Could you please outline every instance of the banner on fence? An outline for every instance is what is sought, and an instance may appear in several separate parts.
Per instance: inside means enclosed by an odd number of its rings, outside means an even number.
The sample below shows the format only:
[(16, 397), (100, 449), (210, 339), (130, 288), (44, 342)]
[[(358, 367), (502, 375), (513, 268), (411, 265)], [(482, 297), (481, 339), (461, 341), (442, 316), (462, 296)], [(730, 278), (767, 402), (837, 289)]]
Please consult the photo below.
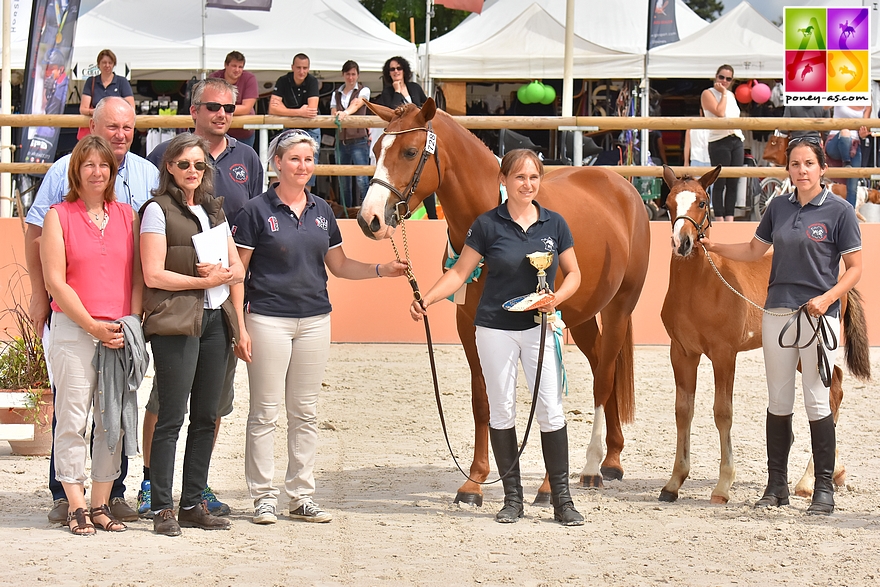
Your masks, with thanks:
[[(22, 112), (26, 114), (63, 114), (68, 95), (69, 71), (76, 25), (81, 0), (34, 0), (32, 9), (27, 58), (25, 66)], [(22, 130), (21, 147), (17, 152), (16, 160), (20, 162), (38, 163), (53, 162), (60, 130), (56, 127), (27, 127)]]
[(870, 92), (870, 41), (871, 37), (870, 8), (859, 7), (785, 7), (783, 24), (785, 53), (784, 99), (785, 105), (807, 105), (840, 106), (850, 105), (867, 106), (871, 105)]

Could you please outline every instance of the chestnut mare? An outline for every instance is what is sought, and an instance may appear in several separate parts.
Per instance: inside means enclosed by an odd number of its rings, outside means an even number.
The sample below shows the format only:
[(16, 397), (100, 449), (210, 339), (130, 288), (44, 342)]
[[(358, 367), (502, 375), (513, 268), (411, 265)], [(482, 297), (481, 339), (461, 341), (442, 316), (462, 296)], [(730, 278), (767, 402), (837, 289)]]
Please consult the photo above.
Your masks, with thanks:
[[(735, 476), (730, 434), (733, 414), (733, 389), (737, 352), (759, 348), (762, 344), (762, 311), (736, 295), (718, 277), (698, 242), (698, 235), (709, 231), (710, 199), (705, 190), (714, 182), (721, 170), (720, 165), (697, 180), (688, 176), (678, 179), (669, 167), (664, 167), (664, 180), (671, 190), (666, 203), (672, 219), (672, 251), (669, 286), (660, 316), (671, 339), (670, 355), (676, 386), (675, 414), (677, 431), (677, 446), (672, 476), (660, 493), (659, 501), (675, 501), (690, 469), (690, 432), (694, 411), (697, 371), (701, 355), (706, 355), (712, 362), (715, 384), (714, 416), (721, 443), (721, 459), (718, 482), (711, 494), (711, 503), (722, 504), (729, 502), (729, 491)], [(870, 377), (870, 357), (865, 318), (859, 294), (854, 289), (841, 301), (842, 325), (846, 342), (846, 362), (851, 373), (861, 379)], [(761, 260), (749, 263), (729, 260), (713, 254), (712, 259), (725, 280), (748, 299), (760, 304), (766, 299), (773, 252), (768, 252)], [(835, 365), (830, 393), (830, 403), (836, 422), (843, 394), (841, 369)], [(796, 485), (795, 494), (809, 498), (813, 490), (812, 459), (804, 476)], [(834, 481), (839, 486), (845, 482), (845, 470), (839, 458), (834, 470)]]
[[(624, 471), (619, 461), (624, 442), (621, 425), (634, 419), (633, 345), (631, 316), (646, 278), (650, 242), (649, 225), (642, 200), (634, 187), (619, 175), (601, 168), (583, 167), (552, 171), (543, 178), (537, 200), (544, 206), (565, 216), (571, 229), (582, 276), (579, 292), (560, 307), (566, 324), (579, 349), (588, 357), (594, 376), (594, 401), (596, 409), (591, 440), (581, 480), (585, 487), (602, 487), (602, 475), (607, 479), (621, 479)], [(498, 159), (486, 146), (428, 99), (421, 109), (409, 104), (394, 110), (368, 103), (368, 108), (390, 124), (375, 147), (377, 158), (376, 172), (357, 219), (366, 236), (375, 239), (390, 238), (398, 223), (394, 210), (411, 188), (414, 177), (421, 175), (418, 188), (408, 202), (409, 210), (435, 191), (443, 207), (451, 246), (460, 253), (467, 233), (477, 216), (499, 205)], [(474, 315), (483, 289), (483, 279), (467, 285), (466, 301), (456, 309), (457, 328), (471, 371), (472, 406), (475, 423), (475, 447), (469, 478), (483, 483), (489, 475), (488, 442), (489, 405), (475, 343)], [(482, 505), (482, 488), (468, 479), (458, 491), (455, 501)], [(426, 136), (436, 133), (436, 152), (426, 158)], [(602, 461), (602, 428), (607, 423), (607, 454)], [(546, 477), (539, 491), (539, 501), (550, 496)]]

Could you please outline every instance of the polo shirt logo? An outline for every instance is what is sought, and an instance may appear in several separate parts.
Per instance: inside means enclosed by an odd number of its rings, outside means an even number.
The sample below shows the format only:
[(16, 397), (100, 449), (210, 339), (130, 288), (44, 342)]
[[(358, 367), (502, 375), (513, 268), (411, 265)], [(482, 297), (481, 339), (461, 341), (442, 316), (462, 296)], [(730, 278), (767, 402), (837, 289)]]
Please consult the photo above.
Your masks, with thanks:
[(268, 223), (271, 231), (276, 233), (279, 229), (279, 224), (276, 217), (271, 215), (268, 219)]
[(242, 184), (248, 181), (248, 173), (247, 169), (244, 165), (240, 163), (236, 163), (231, 166), (229, 170), (229, 175), (231, 179), (237, 183)]
[(322, 216), (318, 216), (315, 220), (315, 222), (316, 226), (326, 231), (328, 230), (328, 222), (326, 218)]
[(826, 226), (822, 223), (811, 224), (807, 229), (807, 237), (816, 242), (821, 242), (825, 240), (828, 235)]
[(551, 237), (545, 237), (541, 239), (544, 244), (546, 252), (547, 251), (554, 251), (556, 247), (554, 239)]

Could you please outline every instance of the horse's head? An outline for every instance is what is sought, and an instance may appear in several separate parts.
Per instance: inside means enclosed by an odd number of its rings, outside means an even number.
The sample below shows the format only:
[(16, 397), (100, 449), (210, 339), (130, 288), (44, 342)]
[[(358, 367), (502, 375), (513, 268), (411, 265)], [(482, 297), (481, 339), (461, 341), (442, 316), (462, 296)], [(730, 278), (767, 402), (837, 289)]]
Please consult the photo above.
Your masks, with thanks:
[(375, 173), (358, 215), (358, 223), (367, 236), (377, 240), (391, 237), (398, 222), (398, 214), (404, 216), (435, 190), (439, 181), (420, 182), (423, 172), (433, 176), (431, 168), (436, 167), (439, 175), (439, 164), (434, 153), (435, 164), (426, 165), (426, 161), (436, 147), (436, 135), (427, 127), (437, 111), (433, 99), (429, 98), (421, 109), (411, 104), (403, 105), (394, 110), (367, 102), (367, 107), (375, 114), (389, 123), (383, 135), (374, 147), (377, 162)]
[(711, 225), (711, 218), (710, 214), (711, 202), (706, 190), (717, 179), (722, 167), (718, 166), (698, 179), (694, 179), (689, 176), (677, 178), (670, 167), (664, 165), (663, 176), (665, 182), (670, 189), (666, 202), (672, 221), (672, 236), (673, 254), (683, 257), (689, 256), (693, 250), (695, 243)]

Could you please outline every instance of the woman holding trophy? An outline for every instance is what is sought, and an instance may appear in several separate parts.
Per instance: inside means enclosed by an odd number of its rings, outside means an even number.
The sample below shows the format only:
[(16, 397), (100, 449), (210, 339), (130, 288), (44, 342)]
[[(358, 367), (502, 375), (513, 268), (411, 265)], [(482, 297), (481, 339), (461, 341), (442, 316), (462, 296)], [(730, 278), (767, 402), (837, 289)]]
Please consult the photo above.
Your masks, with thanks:
[[(490, 410), (490, 439), (504, 490), (504, 506), (496, 515), (496, 522), (515, 523), (524, 513), (515, 421), (517, 364), (520, 360), (529, 385), (533, 389), (538, 367), (541, 338), (539, 312), (554, 312), (556, 306), (568, 299), (579, 287), (581, 278), (568, 225), (560, 215), (539, 205), (536, 201), (543, 173), (543, 164), (534, 152), (520, 149), (509, 152), (502, 161), (499, 180), (506, 188), (508, 199), (497, 207), (479, 216), (471, 227), (459, 259), (411, 309), (413, 320), (420, 320), (430, 305), (449, 296), (459, 289), (483, 260), (488, 271), (475, 319), (477, 346), (486, 386)], [(567, 429), (561, 401), (560, 368), (555, 359), (555, 337), (552, 331), (545, 331), (546, 352), (550, 360), (543, 361), (535, 413), (540, 427), (543, 454), (551, 488), (555, 519), (566, 526), (583, 525), (584, 519), (575, 509), (569, 490)], [(557, 292), (552, 292), (547, 283), (553, 284), (559, 268), (565, 276)], [(531, 291), (535, 294), (527, 303), (515, 303)], [(522, 305), (529, 311), (517, 311)]]

